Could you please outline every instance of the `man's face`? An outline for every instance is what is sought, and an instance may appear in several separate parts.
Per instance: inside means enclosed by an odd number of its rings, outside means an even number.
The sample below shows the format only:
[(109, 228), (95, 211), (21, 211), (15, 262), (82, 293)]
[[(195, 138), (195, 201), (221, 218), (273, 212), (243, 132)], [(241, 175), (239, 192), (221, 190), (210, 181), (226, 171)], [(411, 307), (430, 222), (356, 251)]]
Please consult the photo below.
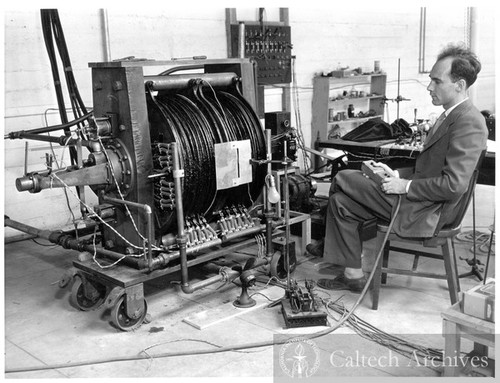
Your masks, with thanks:
[(447, 109), (455, 104), (459, 95), (460, 91), (458, 82), (452, 82), (452, 79), (450, 78), (451, 66), (453, 58), (449, 57), (441, 60), (435, 63), (431, 71), (429, 76), (431, 80), (427, 88), (432, 98), (433, 105), (443, 105), (444, 108)]

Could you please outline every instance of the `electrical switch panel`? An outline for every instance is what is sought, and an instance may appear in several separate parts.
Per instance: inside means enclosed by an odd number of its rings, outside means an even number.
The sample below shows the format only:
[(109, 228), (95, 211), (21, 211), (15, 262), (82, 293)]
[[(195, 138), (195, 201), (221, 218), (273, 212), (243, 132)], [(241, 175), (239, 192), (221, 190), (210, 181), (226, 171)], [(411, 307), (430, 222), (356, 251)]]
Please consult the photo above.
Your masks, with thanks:
[[(272, 25), (249, 25), (245, 24), (244, 29), (244, 57), (254, 59), (257, 63), (257, 80), (259, 85), (264, 85), (286, 83), (291, 83), (291, 63), (292, 57), (291, 30), (290, 26)], [(239, 47), (239, 34), (240, 26), (237, 24), (231, 24), (231, 50), (233, 57), (238, 57)]]

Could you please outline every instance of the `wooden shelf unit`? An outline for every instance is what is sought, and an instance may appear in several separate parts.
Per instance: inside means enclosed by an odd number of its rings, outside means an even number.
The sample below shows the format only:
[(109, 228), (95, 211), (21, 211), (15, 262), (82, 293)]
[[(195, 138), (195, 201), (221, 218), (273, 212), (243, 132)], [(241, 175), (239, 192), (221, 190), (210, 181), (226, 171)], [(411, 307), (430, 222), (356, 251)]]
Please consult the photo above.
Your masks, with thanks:
[[(333, 130), (340, 129), (342, 135), (347, 133), (368, 120), (375, 118), (383, 118), (384, 112), (384, 100), (386, 93), (386, 85), (387, 75), (381, 74), (360, 75), (340, 78), (319, 76), (314, 78), (313, 83), (312, 122), (312, 133), (311, 138), (313, 142), (319, 139), (324, 140), (332, 138), (339, 133)], [(349, 104), (354, 105), (354, 113), (356, 117), (360, 112), (367, 113), (371, 110), (375, 112), (374, 116), (355, 118), (347, 118)], [(359, 92), (363, 91), (367, 96), (359, 97), (351, 97), (347, 96), (341, 99), (335, 99), (345, 91), (349, 94), (353, 90)], [(345, 119), (339, 120), (331, 120), (340, 112), (345, 112)]]

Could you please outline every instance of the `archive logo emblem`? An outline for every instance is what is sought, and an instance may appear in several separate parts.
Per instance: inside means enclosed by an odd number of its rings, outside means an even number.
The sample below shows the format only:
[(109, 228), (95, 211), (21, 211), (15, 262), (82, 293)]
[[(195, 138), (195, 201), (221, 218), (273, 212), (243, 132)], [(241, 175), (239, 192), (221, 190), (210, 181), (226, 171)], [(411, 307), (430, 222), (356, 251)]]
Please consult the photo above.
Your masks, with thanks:
[(307, 378), (312, 376), (319, 369), (320, 361), (320, 352), (318, 346), (310, 339), (302, 337), (297, 337), (289, 339), (285, 344), (281, 346), (279, 353), (279, 364), (283, 372), (290, 377), (295, 378)]

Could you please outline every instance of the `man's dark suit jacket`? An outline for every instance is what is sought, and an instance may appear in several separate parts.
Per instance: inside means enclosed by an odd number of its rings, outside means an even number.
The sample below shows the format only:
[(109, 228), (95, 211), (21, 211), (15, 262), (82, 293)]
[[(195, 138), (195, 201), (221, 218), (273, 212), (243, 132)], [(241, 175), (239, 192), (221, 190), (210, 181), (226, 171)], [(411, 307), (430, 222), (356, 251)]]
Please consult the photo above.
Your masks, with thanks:
[(401, 206), (395, 222), (393, 230), (399, 235), (405, 237), (431, 237), (444, 225), (452, 223), (469, 185), (470, 180), (481, 154), (486, 148), (488, 133), (484, 116), (472, 104), (469, 99), (455, 107), (432, 136), (416, 160), (415, 170), (407, 195), (402, 195)]

